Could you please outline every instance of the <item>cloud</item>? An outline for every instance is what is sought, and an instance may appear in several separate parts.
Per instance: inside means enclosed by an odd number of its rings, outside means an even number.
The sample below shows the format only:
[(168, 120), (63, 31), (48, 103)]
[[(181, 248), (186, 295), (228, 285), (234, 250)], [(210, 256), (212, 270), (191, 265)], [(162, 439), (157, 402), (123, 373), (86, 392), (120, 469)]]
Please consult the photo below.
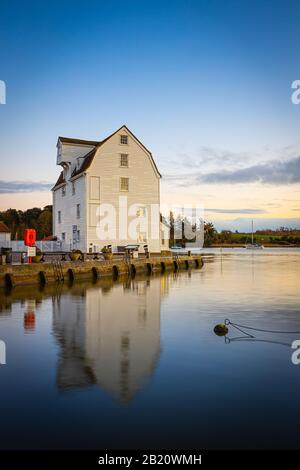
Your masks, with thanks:
[(192, 185), (197, 184), (196, 179), (196, 178), (200, 176), (201, 175), (197, 175), (197, 173), (193, 172), (194, 173), (176, 174), (164, 174), (163, 177), (163, 182), (165, 182), (178, 186), (182, 186), (184, 187)]
[(53, 185), (53, 183), (45, 182), (39, 182), (17, 181), (6, 181), (0, 180), (0, 194), (4, 194), (25, 193), (45, 191), (49, 191)]
[(228, 214), (263, 214), (268, 212), (262, 209), (247, 209), (249, 208), (241, 209), (225, 209), (211, 208), (207, 208), (206, 207), (205, 212), (211, 213)]
[[(300, 218), (258, 218), (254, 220), (254, 230), (275, 229), (283, 226), (291, 228), (300, 229)], [(225, 230), (238, 230), (241, 232), (250, 232), (251, 230), (252, 218), (235, 218), (237, 219), (219, 220), (213, 221), (214, 225), (218, 231)]]
[(251, 183), (258, 182), (266, 184), (291, 184), (300, 182), (300, 156), (286, 161), (273, 161), (261, 164), (254, 165), (246, 168), (230, 171), (226, 171), (224, 170), (197, 176), (197, 181), (207, 183), (228, 183), (232, 184), (241, 183)]
[[(161, 159), (166, 163), (173, 168), (183, 168), (188, 169), (203, 168), (203, 164), (207, 167), (220, 167), (220, 165), (240, 166), (252, 160), (255, 156), (253, 153), (229, 151), (206, 146), (202, 146), (194, 151), (175, 151), (176, 157), (175, 159), (174, 156), (170, 159), (166, 157)], [(256, 158), (260, 158), (262, 157), (256, 154)]]
[[(280, 204), (271, 202), (262, 202), (261, 205), (266, 207), (275, 208), (279, 208), (280, 206)], [(281, 200), (281, 202), (284, 202), (284, 200)]]
[(183, 164), (189, 166), (194, 166), (195, 163), (198, 166), (211, 163), (219, 166), (221, 164), (239, 164), (245, 162), (249, 160), (254, 156), (249, 153), (243, 152), (236, 152), (227, 150), (223, 150), (210, 147), (202, 146), (198, 151), (196, 155), (195, 160), (191, 159), (190, 156), (186, 155), (184, 161), (183, 159)]
[(230, 171), (223, 169), (214, 172), (206, 173), (200, 173), (196, 171), (192, 173), (165, 175), (164, 180), (179, 186), (187, 186), (196, 185), (200, 183), (210, 184), (214, 184), (218, 183), (223, 184), (257, 183), (277, 185), (294, 184), (300, 182), (300, 156), (284, 161), (272, 161), (253, 165), (245, 168), (232, 170)]

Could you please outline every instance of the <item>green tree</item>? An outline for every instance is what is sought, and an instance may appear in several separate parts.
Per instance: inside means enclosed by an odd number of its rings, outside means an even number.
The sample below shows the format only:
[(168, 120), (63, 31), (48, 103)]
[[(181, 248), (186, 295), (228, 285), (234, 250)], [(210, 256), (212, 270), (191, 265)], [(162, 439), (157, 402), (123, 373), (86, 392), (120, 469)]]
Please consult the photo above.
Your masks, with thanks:
[(8, 226), (11, 231), (11, 235), (12, 239), (14, 239), (19, 226), (22, 221), (22, 211), (18, 211), (15, 209), (11, 209), (11, 208), (7, 210), (0, 213), (0, 220), (1, 220)]
[(43, 210), (38, 217), (37, 222), (37, 239), (41, 239), (48, 236), (52, 234), (52, 212), (48, 210)]
[(11, 236), (12, 240), (22, 240), (24, 235), (25, 228), (32, 228), (36, 229), (37, 233), (37, 238), (39, 239), (52, 234), (52, 205), (47, 205), (43, 209), (35, 207), (27, 210), (23, 212), (19, 210), (13, 209), (8, 209), (5, 211), (0, 212), (0, 220), (4, 222), (7, 225), (11, 232)]
[(212, 245), (216, 240), (217, 236), (217, 232), (214, 226), (211, 222), (204, 222), (204, 247), (207, 247)]

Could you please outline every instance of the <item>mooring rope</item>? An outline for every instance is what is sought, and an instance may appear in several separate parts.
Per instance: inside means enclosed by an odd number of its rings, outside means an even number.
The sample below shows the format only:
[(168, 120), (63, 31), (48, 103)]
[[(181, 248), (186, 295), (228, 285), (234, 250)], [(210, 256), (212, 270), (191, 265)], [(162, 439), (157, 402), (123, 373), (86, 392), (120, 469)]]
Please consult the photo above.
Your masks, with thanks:
[(258, 339), (252, 336), (253, 337), (242, 337), (230, 338), (226, 336), (225, 338), (225, 342), (226, 344), (230, 344), (232, 342), (237, 341), (252, 342), (261, 342), (266, 343), (277, 344), (285, 346), (291, 347), (291, 345), (292, 344), (279, 341), (275, 341), (262, 339)]
[(225, 319), (225, 325), (229, 325), (229, 324), (247, 335), (251, 337), (252, 335), (240, 329), (241, 328), (249, 329), (251, 330), (263, 332), (279, 334), (300, 334), (300, 331), (289, 331), (271, 330), (265, 329), (252, 327), (231, 322), (229, 319)]

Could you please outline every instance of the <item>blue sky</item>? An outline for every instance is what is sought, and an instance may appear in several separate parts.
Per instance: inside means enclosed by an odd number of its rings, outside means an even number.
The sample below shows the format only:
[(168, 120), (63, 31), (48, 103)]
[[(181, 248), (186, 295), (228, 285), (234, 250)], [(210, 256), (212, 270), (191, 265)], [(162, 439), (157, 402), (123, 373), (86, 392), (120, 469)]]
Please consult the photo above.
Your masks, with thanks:
[[(41, 182), (51, 183), (56, 179), (58, 170), (55, 166), (55, 146), (58, 135), (100, 140), (125, 123), (152, 151), (162, 175), (162, 196), (167, 202), (170, 197), (189, 203), (200, 202), (213, 211), (206, 218), (229, 221), (240, 209), (240, 217), (248, 219), (250, 209), (263, 224), (265, 219), (293, 219), (293, 225), (299, 224), (300, 107), (291, 103), (291, 83), (300, 77), (299, 54), (299, 25), (300, 3), (296, 1), (201, 0), (195, 1), (90, 1), (2, 1), (0, 5), (0, 79), (5, 81), (7, 89), (7, 103), (0, 106), (0, 208), (42, 205), (51, 201), (48, 191), (42, 191)], [(276, 167), (276, 176), (265, 177)], [(243, 171), (242, 180), (237, 176)]]

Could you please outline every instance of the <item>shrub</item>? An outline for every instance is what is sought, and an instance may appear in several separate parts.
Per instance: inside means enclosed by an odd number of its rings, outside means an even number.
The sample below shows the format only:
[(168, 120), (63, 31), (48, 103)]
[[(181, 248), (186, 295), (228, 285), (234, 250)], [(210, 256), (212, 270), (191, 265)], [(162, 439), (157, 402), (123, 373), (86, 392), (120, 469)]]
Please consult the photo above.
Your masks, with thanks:
[(108, 246), (104, 246), (101, 250), (102, 253), (112, 253), (111, 247), (110, 249)]

